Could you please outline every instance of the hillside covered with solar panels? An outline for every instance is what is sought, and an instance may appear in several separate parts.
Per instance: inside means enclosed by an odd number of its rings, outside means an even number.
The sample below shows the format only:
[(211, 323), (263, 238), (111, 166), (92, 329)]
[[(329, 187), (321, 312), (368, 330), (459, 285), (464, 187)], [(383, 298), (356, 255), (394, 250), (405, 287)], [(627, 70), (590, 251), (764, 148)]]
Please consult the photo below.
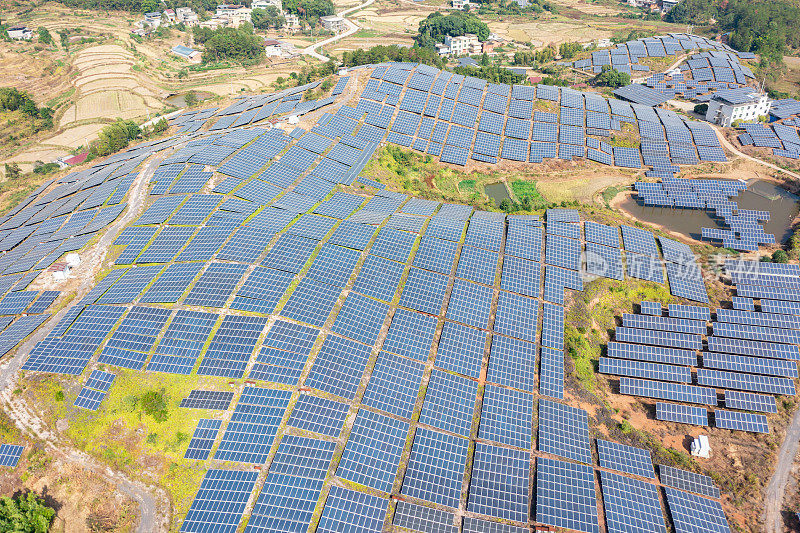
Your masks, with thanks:
[[(722, 532), (757, 524), (763, 484), (743, 496), (734, 489), (756, 457), (766, 469), (764, 438), (782, 438), (795, 397), (800, 338), (800, 266), (729, 259), (715, 280), (698, 248), (632, 221), (600, 219), (593, 208), (556, 208), (516, 215), (410, 196), (364, 174), (364, 168), (387, 142), (435, 157), (456, 167), (578, 158), (636, 170), (662, 181), (635, 184), (645, 204), (713, 210), (731, 229), (703, 232), (711, 243), (751, 251), (776, 240), (759, 226), (770, 214), (737, 208), (738, 182), (675, 179), (679, 166), (726, 159), (713, 129), (669, 111), (559, 87), (497, 85), (415, 64), (386, 64), (357, 68), (339, 77), (330, 97), (308, 98), (319, 82), (273, 94), (241, 97), (228, 107), (188, 111), (171, 119), (172, 136), (140, 145), (44, 184), (0, 219), (1, 353), (20, 367), (25, 391), (43, 391), (56, 382), (63, 400), (40, 399), (43, 419), (61, 423), (63, 438), (137, 479), (168, 488), (170, 529), (188, 532), (520, 532), (548, 528), (587, 532)], [(711, 462), (692, 457), (680, 442), (701, 430), (715, 447)], [(611, 146), (606, 139), (626, 126), (640, 132), (640, 148)], [(4, 442), (0, 463), (15, 468), (25, 449)], [(137, 434), (128, 463), (113, 454)], [(142, 400), (145, 392), (163, 400), (167, 415)], [(69, 284), (68, 268), (87, 276), (82, 284)], [(730, 454), (745, 464), (730, 464), (725, 446), (741, 447)], [(671, 38), (660, 38), (659, 47), (675, 52)], [(56, 272), (65, 277), (65, 288), (54, 291)], [(628, 43), (626, 62), (642, 55)]]

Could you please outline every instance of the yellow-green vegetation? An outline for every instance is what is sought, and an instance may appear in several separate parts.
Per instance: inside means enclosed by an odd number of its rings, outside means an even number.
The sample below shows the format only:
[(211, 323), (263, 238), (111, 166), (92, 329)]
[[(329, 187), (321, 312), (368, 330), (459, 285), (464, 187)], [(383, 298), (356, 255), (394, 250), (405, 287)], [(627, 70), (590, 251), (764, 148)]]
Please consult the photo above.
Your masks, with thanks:
[(485, 183), (498, 180), (499, 173), (485, 173), (475, 172), (467, 173), (439, 165), (437, 160), (428, 155), (414, 152), (392, 145), (380, 149), (377, 157), (373, 157), (365, 168), (364, 173), (369, 178), (385, 184), (391, 185), (416, 196), (424, 198), (466, 203), (485, 209), (493, 208), (492, 202), (481, 192)]
[(4, 213), (17, 205), (21, 201), (29, 196), (39, 185), (53, 176), (32, 173), (24, 174), (20, 173), (17, 177), (7, 177), (4, 181), (0, 182), (0, 214)]
[(22, 381), (52, 420), (68, 420), (68, 429), (63, 433), (76, 447), (109, 464), (112, 468), (126, 472), (136, 477), (156, 478), (170, 493), (176, 508), (176, 516), (185, 516), (205, 469), (197, 463), (182, 458), (199, 419), (214, 417), (215, 411), (179, 409), (180, 402), (191, 390), (199, 388), (216, 390), (229, 389), (228, 379), (137, 372), (114, 368), (117, 376), (113, 385), (98, 411), (86, 411), (72, 406), (80, 388), (74, 382), (35, 378)]
[(511, 187), (514, 194), (519, 201), (525, 203), (527, 198), (533, 209), (537, 209), (544, 208), (548, 203), (546, 199), (542, 196), (537, 187), (537, 182), (533, 180), (522, 180), (518, 179), (511, 182)]
[(611, 135), (611, 137), (606, 141), (613, 146), (638, 148), (641, 143), (641, 138), (638, 129), (635, 125), (628, 123), (623, 123), (620, 131)]
[(565, 333), (565, 348), (573, 363), (573, 375), (580, 384), (589, 391), (594, 392), (597, 386), (596, 370), (601, 352), (616, 324), (615, 319), (623, 313), (634, 311), (634, 305), (644, 300), (659, 301), (665, 303), (677, 301), (665, 286), (650, 282), (629, 279), (624, 282), (602, 278), (585, 284), (583, 293), (578, 293), (567, 314)]
[(606, 207), (610, 207), (610, 203), (617, 194), (629, 188), (626, 186), (612, 186), (603, 190), (601, 194)]

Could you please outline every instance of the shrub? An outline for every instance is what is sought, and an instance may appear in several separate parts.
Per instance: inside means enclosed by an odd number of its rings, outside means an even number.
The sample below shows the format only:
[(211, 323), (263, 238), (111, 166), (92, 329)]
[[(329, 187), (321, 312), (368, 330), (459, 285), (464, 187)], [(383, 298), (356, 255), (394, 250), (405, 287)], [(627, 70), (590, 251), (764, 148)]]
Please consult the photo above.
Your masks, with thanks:
[(30, 492), (25, 495), (20, 495), (14, 498), (6, 497), (0, 498), (0, 530), (5, 531), (41, 533), (47, 533), (55, 513), (54, 509), (46, 505), (44, 500)]

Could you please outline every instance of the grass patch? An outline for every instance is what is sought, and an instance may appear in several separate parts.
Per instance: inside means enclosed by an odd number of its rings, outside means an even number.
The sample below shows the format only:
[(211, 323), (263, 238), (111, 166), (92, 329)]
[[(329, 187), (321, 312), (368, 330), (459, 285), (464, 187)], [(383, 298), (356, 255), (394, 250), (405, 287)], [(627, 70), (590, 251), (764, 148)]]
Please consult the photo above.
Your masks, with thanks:
[(469, 179), (471, 180), (463, 180), (458, 183), (458, 187), (460, 191), (475, 191), (476, 186), (476, 182), (477, 181)]
[(534, 209), (544, 208), (548, 203), (547, 201), (538, 190), (536, 181), (528, 180), (513, 180), (511, 184), (512, 191), (519, 201), (524, 202), (527, 198), (533, 206), (542, 206), (540, 207), (534, 207)]
[(610, 202), (622, 191), (628, 188), (624, 186), (612, 186), (603, 190), (601, 194), (606, 207), (610, 207)]

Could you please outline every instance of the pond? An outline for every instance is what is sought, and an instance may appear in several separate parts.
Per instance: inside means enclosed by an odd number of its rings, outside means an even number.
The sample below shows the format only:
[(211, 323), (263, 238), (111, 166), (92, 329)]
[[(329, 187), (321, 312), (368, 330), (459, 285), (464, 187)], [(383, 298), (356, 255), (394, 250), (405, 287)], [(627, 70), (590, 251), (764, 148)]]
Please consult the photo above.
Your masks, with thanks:
[[(171, 106), (182, 109), (188, 106), (185, 99), (187, 93), (180, 93), (171, 95), (165, 99), (165, 103)], [(211, 96), (211, 93), (199, 91), (195, 91), (195, 94), (199, 103)]]
[[(792, 234), (792, 222), (798, 213), (800, 198), (786, 191), (774, 183), (761, 180), (749, 180), (748, 189), (739, 193), (738, 197), (732, 198), (741, 209), (770, 211), (770, 221), (763, 225), (767, 234), (774, 234), (777, 242), (782, 243), (786, 242)], [(685, 235), (696, 240), (701, 240), (701, 228), (726, 228), (724, 221), (713, 216), (713, 212), (699, 209), (689, 209), (643, 206), (634, 195), (625, 199), (619, 206), (622, 210), (641, 221), (662, 226), (668, 230)]]
[(504, 182), (498, 182), (490, 184), (484, 186), (484, 190), (488, 197), (492, 199), (499, 208), (501, 202), (505, 199), (510, 199), (510, 195), (507, 187)]

